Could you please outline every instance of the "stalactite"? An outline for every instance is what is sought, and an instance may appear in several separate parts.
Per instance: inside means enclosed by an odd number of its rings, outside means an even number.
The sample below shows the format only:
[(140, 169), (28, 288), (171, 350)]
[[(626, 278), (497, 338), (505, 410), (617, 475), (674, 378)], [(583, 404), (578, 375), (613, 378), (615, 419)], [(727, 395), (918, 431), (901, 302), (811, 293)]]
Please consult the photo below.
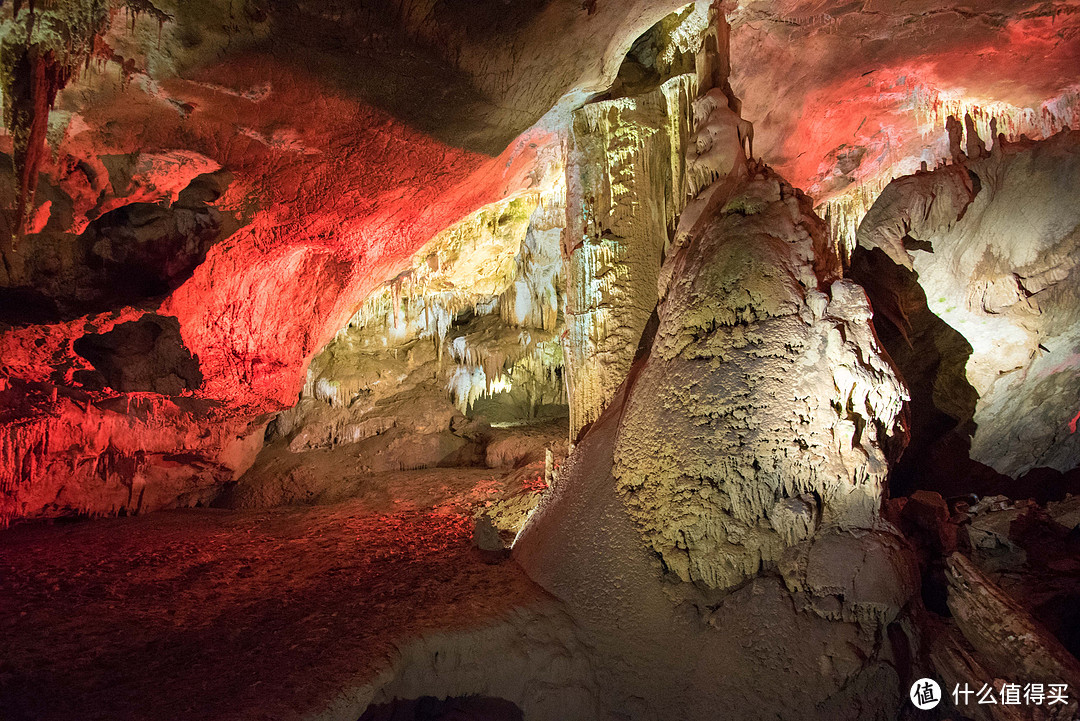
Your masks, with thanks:
[(828, 224), (831, 240), (845, 263), (849, 260), (856, 243), (856, 233), (859, 225), (867, 213), (884, 189), (893, 179), (892, 174), (883, 174), (857, 184), (840, 194), (834, 196), (817, 206), (815, 210)]
[[(369, 391), (370, 375), (351, 373), (349, 365), (407, 348), (417, 340), (431, 340), (435, 351), (434, 376), (444, 384), (448, 396), (464, 413), (479, 399), (521, 387), (533, 396), (557, 403), (564, 396), (561, 387), (562, 350), (556, 339), (561, 327), (563, 264), (559, 244), (566, 216), (566, 191), (562, 157), (550, 158), (552, 179), (533, 192), (487, 206), (440, 233), (412, 257), (408, 269), (373, 291), (310, 369), (301, 397), (317, 399), (335, 408), (347, 408)], [(356, 421), (345, 418), (333, 437), (345, 439)], [(556, 392), (539, 388), (549, 382)], [(297, 419), (283, 416), (286, 426)]]
[(588, 104), (574, 113), (571, 158), (568, 168), (568, 215), (579, 222), (567, 228), (568, 275), (565, 351), (567, 363), (572, 435), (597, 417), (628, 370), (639, 337), (656, 301), (656, 279), (670, 230), (686, 204), (684, 146), (692, 130), (691, 103), (697, 92), (697, 76), (690, 74), (674, 77), (646, 95)]
[(566, 403), (566, 392), (562, 381), (563, 357), (561, 343), (556, 339), (535, 342), (532, 335), (523, 333), (518, 345), (470, 346), (466, 336), (457, 337), (451, 345), (454, 360), (458, 363), (446, 386), (452, 401), (465, 414), (478, 399), (516, 390), (526, 396), (534, 406), (546, 403)]
[[(921, 159), (930, 169), (941, 163), (953, 161), (949, 145), (943, 141), (949, 119), (954, 118), (960, 135), (958, 148), (978, 147), (978, 139), (986, 140), (989, 146), (996, 144), (999, 134), (1012, 142), (1023, 135), (1033, 140), (1047, 138), (1067, 128), (1080, 128), (1080, 87), (1070, 89), (1036, 108), (1015, 106), (1007, 103), (967, 97), (924, 86), (916, 86), (907, 99), (906, 108), (915, 115), (917, 127), (924, 138), (942, 140), (927, 147)], [(895, 178), (916, 172), (918, 160), (894, 158), (887, 161), (884, 170), (870, 177), (860, 179), (843, 191), (829, 197), (817, 206), (816, 211), (828, 221), (833, 242), (846, 259), (854, 247), (856, 230), (883, 189)]]
[(997, 137), (990, 128), (991, 121), (996, 121), (998, 132), (1004, 133), (1009, 140), (1025, 135), (1033, 139), (1046, 138), (1068, 127), (1080, 127), (1080, 87), (1075, 87), (1050, 100), (1043, 103), (1037, 108), (1021, 107), (998, 101), (990, 101), (951, 94), (920, 85), (912, 93), (910, 105), (917, 118), (920, 131), (926, 136), (939, 134), (950, 116), (960, 119), (970, 116), (978, 133), (982, 138), (991, 139)]
[[(189, 492), (198, 492), (234, 477), (236, 468), (253, 458), (257, 445), (246, 446), (248, 437), (262, 439), (262, 428), (254, 432), (247, 419), (238, 419), (205, 407), (152, 393), (129, 394), (95, 401), (75, 400), (68, 393), (53, 394), (49, 384), (18, 384), (29, 406), (18, 410), (18, 420), (0, 426), (0, 529), (15, 518), (31, 518), (58, 512), (106, 515), (164, 507)], [(0, 409), (6, 417), (12, 409), (0, 383)], [(179, 456), (191, 463), (174, 462)], [(236, 455), (242, 445), (250, 449)]]
[(46, 143), (49, 115), (58, 94), (79, 71), (87, 67), (107, 26), (108, 14), (107, 0), (76, 0), (72, 2), (51, 4), (36, 10), (33, 2), (29, 6), (24, 25), (19, 23), (19, 7), (13, 8), (13, 26), (0, 43), (0, 92), (3, 98), (4, 123), (13, 140), (13, 162), (19, 184), (13, 228), (13, 242), (23, 231), (33, 210), (39, 171), (47, 150)]
[(49, 114), (57, 94), (67, 83), (71, 75), (71, 69), (61, 64), (52, 51), (42, 51), (37, 47), (31, 47), (24, 52), (14, 64), (4, 92), (4, 120), (13, 137), (14, 153), (13, 158), (19, 182), (14, 230), (15, 237), (21, 234), (33, 208), (37, 184), (38, 171), (47, 149), (45, 141)]
[[(1080, 87), (1070, 89), (1036, 108), (1015, 106), (1007, 103), (960, 96), (924, 86), (917, 86), (908, 98), (908, 108), (915, 114), (919, 130), (925, 138), (942, 138), (950, 118), (954, 118), (967, 142), (960, 142), (960, 147), (978, 147), (977, 137), (996, 145), (999, 135), (1011, 141), (1023, 136), (1033, 139), (1047, 138), (1067, 128), (1080, 128)], [(885, 187), (896, 177), (915, 172), (916, 168), (912, 160), (897, 159), (888, 163), (884, 171), (868, 178), (861, 179), (850, 188), (823, 201), (815, 210), (829, 221), (832, 240), (847, 259), (854, 246), (856, 230), (867, 212)], [(921, 160), (929, 166), (953, 160), (944, 143), (929, 147)]]

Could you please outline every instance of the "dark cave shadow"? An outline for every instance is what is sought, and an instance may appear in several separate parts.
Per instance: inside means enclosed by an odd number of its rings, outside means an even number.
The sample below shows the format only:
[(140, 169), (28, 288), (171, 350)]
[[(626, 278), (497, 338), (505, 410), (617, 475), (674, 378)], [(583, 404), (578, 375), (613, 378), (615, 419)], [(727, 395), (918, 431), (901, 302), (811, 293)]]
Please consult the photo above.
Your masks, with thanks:
[(71, 349), (93, 367), (93, 371), (76, 371), (74, 377), (83, 387), (98, 390), (108, 387), (121, 392), (152, 392), (173, 396), (179, 395), (185, 390), (196, 390), (202, 385), (203, 377), (198, 358), (185, 346), (180, 330), (180, 322), (174, 317), (147, 313), (138, 320), (120, 324), (105, 333), (88, 333), (74, 340)]
[(873, 322), (877, 336), (909, 390), (911, 397), (908, 408), (910, 442), (892, 471), (889, 490), (893, 496), (905, 496), (919, 489), (936, 490), (946, 497), (976, 492), (975, 487), (982, 488), (999, 474), (969, 458), (971, 439), (975, 430), (973, 418), (979, 395), (966, 379), (965, 368), (973, 349), (965, 338), (931, 311), (916, 273), (896, 263), (881, 250), (857, 247), (852, 254), (850, 276), (864, 288), (874, 309)]
[(508, 108), (502, 99), (489, 97), (474, 84), (469, 76), (446, 58), (463, 37), (476, 44), (478, 38), (488, 38), (493, 46), (511, 42), (513, 33), (539, 15), (554, 0), (527, 0), (510, 4), (499, 0), (438, 0), (426, 22), (427, 32), (446, 39), (446, 49), (402, 30), (396, 19), (400, 3), (387, 0), (361, 0), (355, 3), (324, 0), (302, 5), (276, 0), (269, 5), (273, 21), (270, 34), (251, 49), (276, 56), (286, 56), (346, 94), (387, 112), (402, 123), (450, 146), (497, 157), (521, 133), (533, 125), (559, 97), (552, 97), (548, 103), (537, 101), (531, 109)]
[(206, 258), (211, 247), (229, 236), (238, 224), (236, 217), (220, 211), (213, 205), (229, 183), (222, 172), (197, 175), (172, 204), (133, 202), (94, 217), (79, 236), (50, 231), (27, 235), (19, 240), (18, 252), (23, 258), (18, 276), (0, 288), (0, 325), (23, 326), (70, 322), (84, 316), (119, 310), (126, 306), (150, 309), (159, 305), (162, 299), (189, 279)]
[(388, 703), (372, 705), (360, 716), (360, 721), (522, 721), (524, 717), (522, 710), (512, 702), (499, 698), (470, 695), (443, 699), (427, 696), (416, 699), (395, 699)]
[(930, 310), (917, 273), (895, 263), (880, 249), (867, 250), (858, 246), (852, 254), (849, 276), (865, 289), (874, 310), (874, 330), (912, 396), (908, 405), (910, 441), (890, 475), (890, 494), (894, 497), (907, 496), (917, 490), (935, 491), (946, 497), (1005, 495), (1014, 499), (1031, 498), (1041, 503), (1062, 499), (1068, 493), (1080, 493), (1080, 468), (1063, 473), (1049, 468), (1036, 468), (1015, 479), (970, 458), (971, 440), (977, 427), (973, 420), (978, 394), (966, 378), (965, 367), (973, 349), (964, 337)]

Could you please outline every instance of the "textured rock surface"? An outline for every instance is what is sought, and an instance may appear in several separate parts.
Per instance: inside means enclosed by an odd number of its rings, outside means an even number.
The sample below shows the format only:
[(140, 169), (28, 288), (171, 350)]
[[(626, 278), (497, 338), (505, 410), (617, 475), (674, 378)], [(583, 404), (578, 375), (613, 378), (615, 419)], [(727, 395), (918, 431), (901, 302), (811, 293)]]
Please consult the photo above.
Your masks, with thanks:
[(217, 495), (222, 485), (238, 478), (253, 462), (262, 445), (266, 419), (251, 421), (233, 418), (213, 402), (187, 397), (172, 398), (150, 393), (135, 393), (109, 398), (94, 398), (87, 394), (49, 386), (21, 387), (15, 384), (2, 391), (4, 423), (0, 440), (4, 461), (0, 469), (0, 515), (3, 519), (63, 515), (99, 515), (137, 512), (205, 503)]
[[(1040, 466), (1064, 472), (1080, 465), (1080, 440), (1073, 431), (1080, 406), (1080, 347), (1077, 261), (1080, 217), (1074, 198), (1080, 186), (1080, 139), (1076, 132), (1065, 132), (1043, 142), (995, 143), (988, 156), (963, 158), (959, 163), (894, 181), (871, 210), (859, 230), (860, 248), (852, 265), (853, 277), (865, 284), (879, 314), (875, 322), (902, 375), (912, 388), (913, 442), (908, 482), (943, 483), (969, 459), (1014, 479)], [(936, 462), (923, 463), (928, 454)]]
[[(101, 334), (150, 310), (178, 320), (184, 345), (199, 362), (203, 380), (194, 396), (221, 404), (221, 415), (241, 423), (295, 403), (309, 359), (346, 323), (366, 294), (396, 272), (424, 242), (481, 206), (512, 195), (532, 183), (538, 149), (558, 141), (550, 123), (516, 139), (570, 91), (593, 92), (610, 86), (633, 39), (681, 4), (654, 0), (587, 9), (576, 0), (504, 7), (502, 3), (445, 4), (422, 1), (405, 3), (174, 3), (111, 14), (105, 2), (89, 2), (97, 14), (66, 49), (56, 22), (70, 24), (69, 5), (39, 9), (37, 28), (28, 34), (29, 7), (1, 9), (5, 62), (67, 52), (90, 68), (68, 79), (49, 116), (46, 96), (35, 90), (19, 108), (36, 107), (9, 123), (0, 150), (22, 163), (32, 125), (40, 177), (36, 197), (28, 199), (24, 179), (6, 175), (1, 190), (5, 232), (16, 226), (22, 200), (31, 200), (25, 239), (0, 245), (1, 318), (38, 325), (0, 329), (3, 377), (85, 390), (73, 374), (91, 369), (71, 348), (87, 332)], [(150, 267), (142, 288), (115, 294), (115, 275)], [(18, 472), (4, 493), (25, 493), (32, 479)], [(163, 418), (136, 424), (135, 436), (153, 434)], [(24, 99), (5, 71), (5, 97)], [(5, 499), (5, 508), (21, 506), (22, 498)], [(87, 426), (77, 411), (69, 425)], [(208, 173), (221, 182), (204, 188)], [(51, 415), (73, 411), (56, 405)], [(67, 280), (81, 284), (74, 295)]]
[(684, 172), (682, 149), (690, 133), (690, 101), (696, 93), (696, 75), (679, 75), (646, 94), (592, 103), (575, 112), (568, 169), (568, 214), (579, 221), (567, 229), (568, 252), (567, 325), (568, 390), (571, 410), (571, 436), (597, 418), (627, 374), (643, 331), (656, 305), (656, 283), (669, 231), (686, 200), (682, 192)]
[[(1022, 686), (1027, 678), (1043, 678), (1048, 689), (1050, 684), (1063, 684), (1070, 689), (1080, 682), (1080, 662), (1018, 603), (998, 586), (964, 555), (956, 553), (947, 558), (948, 604), (957, 628), (969, 645), (970, 653), (962, 649), (959, 653), (941, 645), (932, 648), (931, 655), (947, 682), (968, 682), (970, 671), (998, 679), (1005, 679)], [(1017, 718), (1071, 719), (1076, 717), (1080, 704), (1070, 693), (1067, 698), (1044, 709), (1018, 714)], [(956, 663), (957, 658), (963, 659), (967, 663)]]
[[(851, 583), (862, 575), (846, 555), (842, 570), (828, 562), (829, 572), (841, 577), (836, 583), (825, 577), (792, 593), (779, 578), (765, 574), (724, 595), (704, 593), (695, 585), (668, 582), (657, 555), (648, 548), (616, 487), (611, 460), (619, 432), (628, 382), (577, 446), (553, 487), (516, 541), (513, 556), (539, 584), (559, 598), (577, 626), (583, 642), (604, 659), (595, 672), (600, 705), (614, 714), (645, 719), (715, 719), (718, 711), (743, 719), (808, 718), (893, 719), (900, 696), (898, 675), (878, 623), (897, 614), (915, 590), (904, 554), (880, 550), (904, 545), (889, 535), (867, 534), (865, 543), (851, 536), (846, 541), (861, 554), (867, 548), (864, 583)], [(886, 569), (902, 571), (895, 578)], [(852, 594), (846, 604), (839, 595)], [(799, 572), (789, 574), (794, 585)]]
[(838, 278), (838, 260), (832, 256), (820, 221), (812, 214), (809, 201), (771, 173), (764, 172), (740, 184), (720, 205), (716, 217), (704, 216), (666, 265), (657, 332), (649, 360), (635, 381), (615, 453), (615, 476), (629, 509), (667, 568), (681, 579), (729, 589), (778, 559), (783, 549), (825, 528), (874, 528), (888, 470), (885, 448), (895, 435), (904, 391), (879, 351), (869, 323), (870, 307), (860, 288)]
[(945, 127), (947, 117), (954, 114), (961, 122), (970, 111), (984, 138), (990, 138), (990, 120), (1011, 137), (1045, 138), (1068, 126), (1080, 124), (1080, 88), (1074, 69), (1080, 57), (1080, 15), (1077, 3), (999, 2), (980, 0), (960, 6), (940, 0), (913, 2), (868, 2), (781, 0), (742, 0), (730, 6), (733, 89), (745, 102), (741, 115), (757, 125), (756, 151), (791, 182), (825, 205), (837, 238), (853, 244), (857, 224), (883, 187), (895, 177), (915, 172), (923, 160), (933, 167), (938, 160), (951, 158)]
[(886, 445), (902, 445), (903, 434), (897, 423), (904, 391), (876, 346), (866, 297), (856, 285), (839, 279), (839, 261), (807, 199), (765, 168), (747, 167), (738, 115), (724, 101), (702, 105), (725, 116), (718, 122), (699, 122), (711, 144), (734, 152), (698, 152), (691, 176), (715, 180), (689, 205), (660, 273), (658, 325), (616, 396), (580, 441), (515, 544), (514, 556), (534, 579), (559, 598), (606, 661), (597, 679), (605, 707), (634, 718), (714, 719), (718, 708), (737, 718), (894, 718), (899, 701), (899, 675), (884, 628), (904, 610), (919, 584), (908, 545), (878, 515), (888, 469)]

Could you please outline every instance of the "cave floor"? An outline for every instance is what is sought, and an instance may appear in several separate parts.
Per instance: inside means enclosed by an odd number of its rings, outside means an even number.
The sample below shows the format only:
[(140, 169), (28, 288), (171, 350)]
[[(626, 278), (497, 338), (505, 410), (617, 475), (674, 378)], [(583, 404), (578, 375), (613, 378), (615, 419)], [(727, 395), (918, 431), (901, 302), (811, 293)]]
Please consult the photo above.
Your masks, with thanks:
[[(397, 646), (428, 631), (469, 628), (541, 599), (543, 594), (512, 561), (495, 562), (472, 547), (468, 502), (416, 509), (392, 492), (376, 503), (362, 497), (333, 505), (254, 511), (199, 509), (160, 512), (140, 517), (17, 526), (0, 533), (0, 717), (7, 721), (27, 719), (286, 719), (310, 716), (389, 666)], [(498, 474), (478, 469), (442, 469), (400, 474), (401, 491), (438, 487), (482, 496)]]

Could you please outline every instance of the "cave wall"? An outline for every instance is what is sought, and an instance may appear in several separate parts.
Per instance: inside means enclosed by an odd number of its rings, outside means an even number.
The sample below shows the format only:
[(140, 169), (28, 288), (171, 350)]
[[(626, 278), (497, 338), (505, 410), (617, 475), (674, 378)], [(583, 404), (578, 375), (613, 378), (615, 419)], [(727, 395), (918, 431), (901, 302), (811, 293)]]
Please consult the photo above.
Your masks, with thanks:
[[(25, 429), (63, 422), (70, 430), (60, 455), (94, 455), (108, 445), (79, 430), (97, 425), (89, 406), (53, 401), (53, 387), (124, 405), (126, 391), (82, 385), (93, 367), (72, 348), (82, 336), (110, 333), (118, 323), (136, 322), (146, 311), (177, 319), (184, 346), (199, 365), (202, 383), (186, 392), (220, 410), (169, 436), (169, 452), (180, 458), (199, 424), (224, 422), (209, 433), (218, 439), (296, 402), (309, 361), (347, 322), (367, 293), (398, 272), (411, 254), (437, 233), (478, 208), (512, 195), (532, 184), (539, 149), (562, 142), (548, 121), (528, 130), (567, 93), (602, 89), (611, 83), (632, 40), (680, 3), (640, 2), (589, 9), (569, 0), (493, 13), (491, 6), (324, 2), (302, 7), (281, 3), (163, 3), (143, 12), (96, 3), (100, 21), (84, 27), (64, 7), (40, 8), (29, 36), (30, 8), (1, 8), (5, 59), (32, 47), (35, 57), (69, 58), (51, 106), (40, 92), (22, 93), (5, 71), (6, 109), (30, 108), (17, 123), (8, 116), (0, 150), (17, 165), (17, 175), (39, 178), (33, 198), (13, 175), (3, 183), (3, 227), (8, 234), (27, 219), (17, 243), (2, 243), (0, 354), (6, 389), (21, 398), (6, 409), (3, 429), (12, 458), (26, 458), (53, 446), (29, 439)], [(94, 510), (93, 496), (45, 505), (26, 500), (62, 484), (76, 497), (79, 481), (61, 476), (52, 458), (5, 464), (3, 524), (15, 517)], [(161, 398), (140, 415), (120, 417), (134, 444), (187, 415), (154, 415), (172, 402)], [(162, 273), (137, 297), (109, 295), (115, 279), (146, 259)], [(32, 118), (48, 130), (48, 152), (38, 153), (31, 173), (13, 139)], [(183, 191), (203, 176), (217, 173), (221, 180), (213, 194), (200, 191), (203, 207), (189, 211)], [(56, 46), (60, 28), (79, 31), (79, 47)], [(163, 491), (141, 510), (183, 502)], [(71, 283), (79, 284), (79, 295), (59, 297)], [(115, 480), (121, 487), (133, 480), (126, 472)]]
[(931, 166), (951, 157), (943, 128), (950, 114), (962, 120), (969, 112), (985, 138), (992, 118), (1009, 137), (1045, 138), (1080, 122), (1080, 89), (1074, 69), (1080, 59), (1080, 7), (1075, 3), (1004, 3), (982, 0), (961, 7), (946, 2), (888, 3), (849, 3), (842, 0), (808, 3), (797, 0), (754, 0), (735, 3), (730, 8), (732, 58), (754, 58), (754, 62), (735, 62), (730, 83), (744, 102), (744, 117), (756, 122), (758, 151), (783, 175), (815, 199), (838, 240), (852, 250), (858, 225), (878, 194), (894, 178), (915, 172), (923, 160)]
[(903, 483), (957, 491), (956, 474), (967, 474), (971, 490), (992, 491), (996, 475), (1017, 479), (1036, 468), (1066, 473), (1080, 464), (1080, 443), (1075, 435), (1075, 420), (1080, 409), (1076, 327), (1078, 211), (1072, 199), (1080, 182), (1077, 133), (1066, 131), (1044, 141), (1009, 142), (999, 136), (988, 153), (981, 139), (969, 127), (966, 146), (949, 165), (896, 180), (886, 188), (858, 229), (859, 246), (852, 262), (852, 276), (866, 287), (879, 314), (875, 322), (899, 369), (912, 387), (915, 442)]
[(267, 418), (235, 418), (215, 402), (189, 397), (171, 397), (150, 393), (135, 393), (97, 399), (88, 393), (56, 388), (48, 395), (41, 389), (13, 383), (2, 386), (5, 425), (0, 440), (4, 462), (0, 472), (0, 519), (66, 516), (95, 516), (143, 512), (166, 507), (204, 504), (216, 496), (225, 484), (235, 480), (253, 463), (261, 447)]

